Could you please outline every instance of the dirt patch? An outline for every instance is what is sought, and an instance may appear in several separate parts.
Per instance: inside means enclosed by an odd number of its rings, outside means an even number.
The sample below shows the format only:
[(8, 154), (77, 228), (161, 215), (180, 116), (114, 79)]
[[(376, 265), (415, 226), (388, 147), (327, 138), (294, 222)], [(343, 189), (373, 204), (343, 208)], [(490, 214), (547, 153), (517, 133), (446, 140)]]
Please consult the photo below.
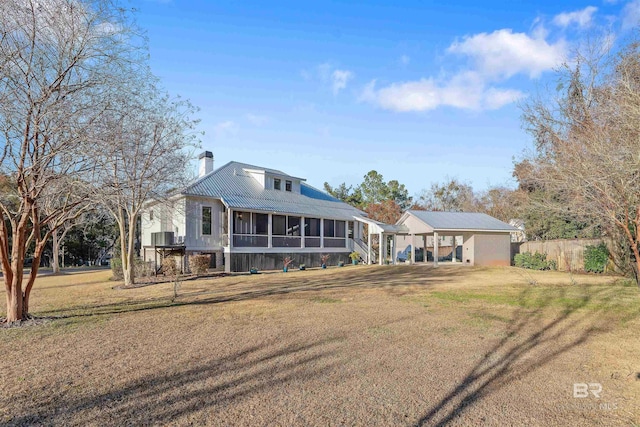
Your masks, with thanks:
[(6, 329), (27, 327), (44, 325), (56, 319), (49, 317), (36, 317), (30, 316), (29, 318), (9, 323), (5, 317), (0, 318), (0, 328)]

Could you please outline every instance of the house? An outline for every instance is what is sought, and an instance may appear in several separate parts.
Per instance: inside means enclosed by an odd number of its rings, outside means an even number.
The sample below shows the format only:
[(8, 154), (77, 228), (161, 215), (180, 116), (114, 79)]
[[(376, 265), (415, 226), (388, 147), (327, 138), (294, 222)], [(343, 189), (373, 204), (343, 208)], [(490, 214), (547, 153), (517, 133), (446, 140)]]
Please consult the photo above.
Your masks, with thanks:
[[(410, 250), (412, 263), (416, 261), (416, 252), (422, 252), (423, 262), (433, 261), (435, 266), (444, 259), (453, 262), (461, 262), (467, 265), (498, 265), (509, 266), (511, 258), (510, 244), (511, 240), (511, 233), (516, 232), (516, 228), (486, 214), (465, 212), (435, 212), (412, 210), (407, 210), (395, 225), (403, 226), (409, 231), (401, 236), (395, 236), (395, 247), (401, 252), (406, 252), (408, 247), (416, 250)], [(444, 246), (447, 250), (447, 254), (440, 253)]]
[(365, 217), (363, 212), (305, 183), (305, 179), (289, 175), (281, 171), (232, 161), (214, 170), (213, 153), (206, 151), (199, 156), (199, 178), (176, 195), (167, 203), (150, 204), (142, 214), (141, 225), (143, 258), (148, 261), (153, 261), (168, 255), (183, 255), (183, 260), (194, 254), (211, 254), (211, 267), (231, 272), (246, 271), (254, 267), (261, 270), (281, 268), (284, 257), (293, 257), (294, 263), (320, 267), (322, 254), (328, 254), (333, 265), (340, 261), (347, 262), (349, 253), (357, 249), (366, 260), (371, 258), (362, 240)]

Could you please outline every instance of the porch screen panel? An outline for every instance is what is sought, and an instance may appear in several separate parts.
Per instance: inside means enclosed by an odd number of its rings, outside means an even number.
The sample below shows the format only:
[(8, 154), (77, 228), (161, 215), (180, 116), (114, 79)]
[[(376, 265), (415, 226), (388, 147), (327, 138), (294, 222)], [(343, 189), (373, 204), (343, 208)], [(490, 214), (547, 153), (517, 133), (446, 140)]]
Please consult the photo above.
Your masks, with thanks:
[(264, 214), (259, 214), (247, 212), (239, 212), (234, 212), (233, 229), (233, 245), (237, 247), (268, 247), (268, 215)]
[(258, 235), (268, 235), (268, 214), (253, 213), (252, 224), (253, 234)]
[(286, 216), (280, 215), (273, 215), (272, 218), (272, 234), (275, 235), (286, 235)]
[(299, 236), (301, 235), (300, 231), (301, 217), (289, 216), (287, 218), (287, 235), (292, 236)]
[(251, 215), (249, 212), (235, 211), (234, 210), (233, 233), (236, 234), (251, 234)]
[(318, 248), (321, 246), (320, 231), (320, 219), (316, 218), (305, 218), (304, 226), (305, 230), (305, 247), (312, 248)]
[(274, 216), (273, 225), (272, 247), (294, 247), (298, 248), (301, 247), (300, 227), (301, 223), (301, 218), (296, 216), (278, 216), (278, 224), (276, 228), (276, 216)]
[(346, 221), (332, 220), (324, 219), (324, 247), (331, 248), (342, 248), (346, 247)]
[(320, 237), (320, 219), (316, 218), (305, 218), (305, 236), (314, 237)]
[(324, 237), (334, 237), (335, 230), (334, 229), (334, 220), (329, 220), (325, 219), (324, 222)]

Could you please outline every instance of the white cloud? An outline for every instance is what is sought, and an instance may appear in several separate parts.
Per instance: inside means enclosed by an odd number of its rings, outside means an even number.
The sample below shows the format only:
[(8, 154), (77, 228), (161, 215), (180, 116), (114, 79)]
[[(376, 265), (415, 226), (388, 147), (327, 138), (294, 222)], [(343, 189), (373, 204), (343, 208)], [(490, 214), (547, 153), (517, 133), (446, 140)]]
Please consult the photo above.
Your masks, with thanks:
[(252, 124), (256, 126), (260, 126), (264, 125), (269, 122), (269, 118), (266, 116), (262, 115), (258, 115), (250, 113), (246, 115), (247, 120)]
[(410, 57), (407, 55), (402, 55), (400, 58), (400, 63), (403, 65), (408, 65), (410, 62)]
[(301, 70), (301, 76), (307, 81), (320, 81), (324, 87), (330, 87), (334, 95), (336, 95), (342, 90), (346, 88), (348, 84), (355, 76), (355, 75), (352, 71), (344, 69), (339, 69), (328, 61), (315, 67), (315, 69), (310, 70)]
[(217, 123), (214, 127), (214, 131), (215, 135), (218, 139), (230, 136), (237, 134), (239, 129), (238, 125), (234, 122), (230, 120)]
[(369, 83), (365, 88), (360, 100), (373, 103), (384, 109), (400, 112), (427, 111), (443, 106), (472, 110), (494, 110), (515, 101), (524, 95), (519, 91), (510, 89), (501, 89), (487, 86), (482, 76), (475, 72), (469, 71), (457, 74), (447, 81), (438, 81), (432, 78), (424, 78), (420, 80), (393, 84), (376, 90), (376, 80)]
[(345, 89), (349, 80), (351, 80), (354, 76), (353, 72), (347, 70), (343, 70), (335, 69), (331, 75), (332, 88), (334, 95), (338, 94), (340, 90)]
[(448, 48), (448, 52), (462, 54), (473, 59), (478, 70), (485, 76), (495, 78), (508, 78), (519, 73), (527, 74), (532, 78), (537, 77), (543, 72), (551, 69), (560, 64), (566, 54), (567, 48), (563, 39), (553, 44), (548, 43), (545, 39), (532, 37), (524, 33), (514, 33), (509, 29), (503, 29), (488, 33), (482, 33), (467, 37), (460, 41), (455, 42)]
[(553, 23), (558, 26), (564, 28), (574, 24), (581, 28), (585, 28), (589, 26), (592, 22), (594, 13), (599, 9), (593, 6), (588, 6), (583, 9), (571, 12), (567, 12), (561, 13), (557, 15), (553, 18)]
[(544, 37), (546, 32), (539, 21), (535, 26), (533, 34), (515, 33), (509, 29), (498, 30), (491, 33), (482, 33), (466, 37), (451, 44), (446, 53), (463, 55), (469, 63), (459, 71), (444, 78), (426, 77), (419, 80), (392, 83), (382, 87), (376, 87), (376, 80), (370, 82), (363, 90), (360, 99), (385, 109), (399, 112), (428, 111), (444, 106), (468, 110), (495, 110), (514, 102), (526, 95), (518, 89), (499, 87), (496, 85), (520, 73), (534, 79), (559, 65), (564, 59), (568, 50), (565, 41), (561, 39), (554, 43), (547, 42)]
[(634, 28), (640, 24), (640, 0), (635, 0), (630, 2), (625, 5), (622, 11), (622, 30), (628, 30)]

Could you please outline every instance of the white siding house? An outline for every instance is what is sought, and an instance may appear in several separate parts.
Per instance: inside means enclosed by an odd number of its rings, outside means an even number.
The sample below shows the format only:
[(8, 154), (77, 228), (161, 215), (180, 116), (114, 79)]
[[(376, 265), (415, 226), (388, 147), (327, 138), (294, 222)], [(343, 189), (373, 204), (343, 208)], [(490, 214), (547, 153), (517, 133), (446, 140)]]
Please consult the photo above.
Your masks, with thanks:
[(237, 162), (231, 162), (213, 171), (213, 156), (209, 151), (200, 155), (200, 175), (196, 181), (184, 189), (167, 204), (149, 204), (142, 216), (141, 226), (143, 253), (146, 260), (157, 260), (158, 248), (183, 248), (187, 257), (192, 254), (212, 254), (212, 267), (232, 271), (246, 271), (250, 268), (267, 269), (281, 268), (283, 257), (292, 257), (296, 265), (319, 266), (321, 254), (330, 254), (330, 263), (347, 262), (349, 252), (359, 248), (362, 252), (363, 212), (328, 195), (306, 184), (303, 178), (295, 177), (280, 171)]

